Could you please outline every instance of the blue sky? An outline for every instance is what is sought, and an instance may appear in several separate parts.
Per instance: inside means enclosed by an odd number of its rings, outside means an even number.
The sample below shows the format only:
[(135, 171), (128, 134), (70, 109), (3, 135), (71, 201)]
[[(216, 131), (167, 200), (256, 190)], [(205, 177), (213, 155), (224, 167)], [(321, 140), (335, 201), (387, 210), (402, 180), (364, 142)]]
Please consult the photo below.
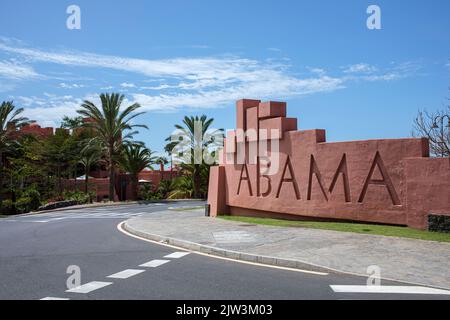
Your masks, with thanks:
[[(450, 37), (449, 0), (330, 1), (214, 0), (115, 1), (97, 0), (47, 1), (1, 0), (0, 5), (0, 100), (14, 99), (17, 105), (26, 108), (27, 115), (45, 126), (57, 126), (64, 114), (72, 116), (83, 98), (94, 100), (99, 92), (120, 92), (126, 95), (127, 103), (140, 102), (147, 114), (138, 121), (149, 125), (150, 130), (140, 133), (139, 138), (155, 151), (163, 151), (164, 139), (172, 132), (174, 123), (179, 123), (184, 115), (206, 114), (216, 119), (215, 127), (229, 129), (235, 128), (235, 100), (242, 98), (288, 101), (288, 116), (298, 117), (300, 129), (326, 128), (329, 141), (409, 137), (414, 117), (419, 109), (435, 110), (443, 107), (450, 94)], [(368, 30), (366, 8), (374, 3), (381, 8), (382, 30)], [(81, 30), (68, 30), (66, 9), (73, 3), (81, 8)]]

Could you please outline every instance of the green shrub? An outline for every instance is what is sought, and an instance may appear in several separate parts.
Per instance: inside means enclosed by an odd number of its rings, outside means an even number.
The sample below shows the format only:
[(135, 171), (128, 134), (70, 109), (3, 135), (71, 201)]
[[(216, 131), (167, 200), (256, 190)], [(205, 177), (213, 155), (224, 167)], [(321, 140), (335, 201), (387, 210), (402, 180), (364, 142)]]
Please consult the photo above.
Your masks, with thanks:
[(17, 213), (21, 214), (30, 212), (32, 209), (31, 205), (32, 201), (32, 198), (28, 197), (22, 197), (18, 199), (17, 200), (15, 204), (17, 212)]
[(13, 204), (11, 200), (7, 199), (2, 201), (0, 209), (1, 213), (8, 215), (13, 213)]
[(67, 191), (63, 193), (63, 196), (64, 200), (70, 200), (77, 201), (78, 204), (86, 204), (90, 203), (91, 199), (95, 199), (95, 192), (90, 191), (87, 195), (86, 193), (79, 191)]
[(146, 201), (157, 200), (159, 200), (163, 199), (163, 196), (160, 190), (153, 190), (153, 186), (150, 184), (143, 184), (145, 185), (141, 186), (139, 194), (139, 198)]
[(41, 206), (41, 202), (40, 200), (41, 196), (38, 190), (34, 189), (35, 188), (31, 188), (27, 190), (22, 194), (22, 197), (28, 198), (32, 199), (30, 201), (30, 206), (31, 210), (36, 210)]
[(428, 230), (433, 232), (437, 232), (450, 233), (450, 216), (430, 214), (428, 217)]
[(192, 177), (186, 176), (176, 178), (173, 182), (173, 191), (169, 192), (168, 199), (189, 199), (193, 197), (193, 181)]

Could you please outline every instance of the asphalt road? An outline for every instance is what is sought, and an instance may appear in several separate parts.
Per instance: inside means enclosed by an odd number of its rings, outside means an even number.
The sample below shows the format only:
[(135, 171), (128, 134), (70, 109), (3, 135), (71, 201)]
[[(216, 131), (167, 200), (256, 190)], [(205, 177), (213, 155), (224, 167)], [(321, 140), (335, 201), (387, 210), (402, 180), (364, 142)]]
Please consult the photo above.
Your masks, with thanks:
[[(366, 278), (334, 273), (326, 275), (312, 274), (264, 267), (219, 259), (193, 253), (178, 258), (168, 255), (182, 251), (133, 238), (119, 231), (116, 225), (134, 215), (150, 215), (154, 212), (169, 207), (199, 205), (190, 203), (134, 205), (63, 211), (30, 216), (13, 217), (0, 220), (0, 299), (42, 299), (48, 297), (76, 300), (81, 299), (231, 299), (261, 299), (266, 300), (291, 299), (449, 299), (450, 295), (395, 294), (387, 293), (349, 293), (335, 292), (330, 285), (366, 285)], [(89, 293), (69, 292), (66, 283), (71, 274), (66, 273), (69, 266), (79, 266), (82, 286)], [(107, 277), (129, 269), (136, 270), (123, 273), (117, 276), (129, 277), (124, 279)], [(406, 284), (384, 282), (383, 285), (410, 286)], [(157, 267), (140, 266), (148, 262)], [(158, 259), (167, 261), (160, 265)]]

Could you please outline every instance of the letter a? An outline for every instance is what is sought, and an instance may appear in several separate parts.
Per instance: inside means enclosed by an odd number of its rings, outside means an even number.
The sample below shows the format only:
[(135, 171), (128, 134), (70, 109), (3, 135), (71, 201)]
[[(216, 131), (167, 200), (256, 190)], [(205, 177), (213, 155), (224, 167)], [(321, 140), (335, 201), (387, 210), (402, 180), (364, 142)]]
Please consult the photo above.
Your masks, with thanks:
[(367, 28), (370, 30), (380, 30), (381, 28), (381, 10), (379, 6), (377, 5), (370, 5), (367, 9), (367, 14), (372, 14), (368, 17), (367, 22)]
[(69, 30), (75, 30), (73, 29), (80, 30), (81, 28), (81, 11), (79, 6), (75, 5), (71, 5), (67, 8), (66, 13), (71, 15), (67, 18), (66, 25)]
[[(367, 178), (365, 182), (358, 202), (362, 204), (365, 198), (369, 185), (374, 185), (385, 186), (387, 189), (393, 204), (394, 205), (402, 205), (396, 191), (385, 166), (379, 152), (377, 152), (374, 159)], [(373, 175), (377, 166), (382, 177), (382, 179), (380, 180), (373, 179)]]
[[(288, 155), (284, 168), (281, 180), (279, 184), (277, 193), (276, 198), (280, 198), (281, 189), (283, 185), (283, 183), (292, 183), (295, 191), (296, 199), (299, 200), (301, 199), (297, 183), (295, 177), (293, 168), (291, 162), (290, 158)], [(286, 178), (286, 172), (288, 168), (289, 169), (290, 177), (292, 178)]]
[(74, 288), (80, 286), (81, 282), (81, 271), (80, 267), (75, 265), (72, 265), (68, 267), (66, 272), (67, 274), (71, 274), (68, 278), (66, 282), (67, 287), (69, 290)]
[[(250, 180), (249, 175), (248, 169), (246, 164), (244, 164), (241, 171), (239, 184), (238, 188), (237, 195), (240, 195), (242, 181), (247, 181), (247, 184), (249, 191), (250, 196), (253, 196), (251, 184)], [(244, 169), (245, 171), (245, 178), (244, 175)]]

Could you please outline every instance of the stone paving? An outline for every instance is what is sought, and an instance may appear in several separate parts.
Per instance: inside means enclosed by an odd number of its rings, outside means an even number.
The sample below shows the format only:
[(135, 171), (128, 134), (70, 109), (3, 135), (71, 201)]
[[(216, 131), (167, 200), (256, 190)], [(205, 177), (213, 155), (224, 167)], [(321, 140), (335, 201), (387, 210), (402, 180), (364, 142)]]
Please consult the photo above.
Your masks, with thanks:
[(312, 264), (312, 269), (321, 267), (344, 272), (366, 275), (368, 266), (375, 265), (380, 266), (382, 278), (450, 289), (450, 244), (437, 242), (368, 235), (302, 228), (275, 227), (250, 224), (205, 217), (203, 210), (186, 211), (178, 212), (169, 210), (130, 219), (125, 223), (125, 228), (132, 233), (160, 241), (177, 240), (170, 242), (178, 245), (207, 252), (223, 250), (221, 255), (238, 258), (247, 255), (265, 257), (255, 261), (264, 262), (279, 259), (289, 262), (294, 262), (294, 268)]

